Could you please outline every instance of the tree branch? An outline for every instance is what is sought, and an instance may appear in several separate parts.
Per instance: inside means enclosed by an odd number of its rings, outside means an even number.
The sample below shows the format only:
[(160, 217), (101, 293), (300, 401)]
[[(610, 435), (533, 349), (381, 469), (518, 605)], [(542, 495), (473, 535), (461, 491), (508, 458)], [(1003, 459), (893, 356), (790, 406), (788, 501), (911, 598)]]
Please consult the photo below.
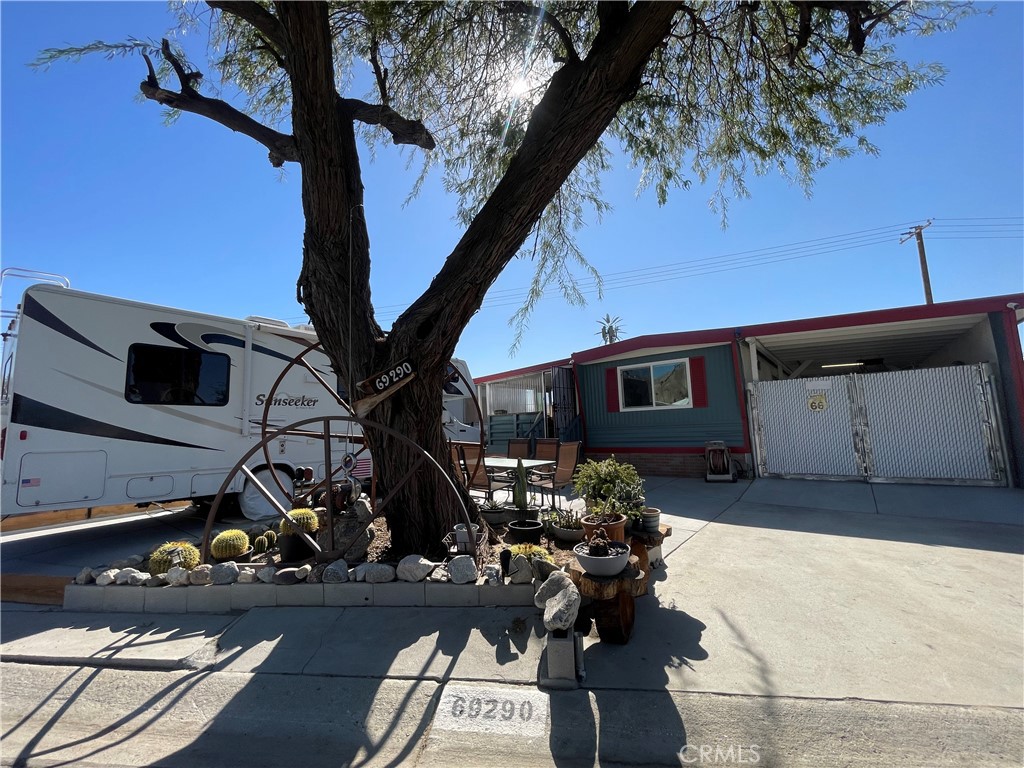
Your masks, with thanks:
[(502, 3), (499, 7), (499, 12), (506, 13), (517, 13), (526, 15), (539, 16), (541, 21), (554, 31), (566, 50), (565, 61), (579, 63), (580, 59), (571, 36), (559, 20), (543, 8), (529, 5), (522, 0), (517, 1)]
[(369, 125), (381, 125), (391, 134), (394, 144), (409, 144), (431, 151), (436, 145), (435, 140), (421, 121), (406, 119), (386, 105), (374, 105), (352, 98), (339, 98), (339, 108), (347, 118), (357, 120)]
[(293, 137), (276, 131), (260, 123), (222, 100), (208, 98), (198, 93), (191, 84), (200, 74), (186, 72), (180, 61), (172, 53), (166, 38), (162, 43), (162, 53), (178, 75), (182, 89), (180, 93), (161, 88), (150, 58), (144, 54), (148, 70), (148, 78), (140, 83), (140, 89), (145, 97), (170, 108), (201, 115), (252, 138), (267, 147), (271, 164), (278, 168), (285, 162), (298, 160)]
[(287, 48), (284, 34), (278, 19), (259, 3), (250, 1), (242, 2), (236, 2), (224, 0), (207, 0), (207, 5), (211, 8), (230, 14), (252, 25), (276, 50), (280, 58), (287, 58)]

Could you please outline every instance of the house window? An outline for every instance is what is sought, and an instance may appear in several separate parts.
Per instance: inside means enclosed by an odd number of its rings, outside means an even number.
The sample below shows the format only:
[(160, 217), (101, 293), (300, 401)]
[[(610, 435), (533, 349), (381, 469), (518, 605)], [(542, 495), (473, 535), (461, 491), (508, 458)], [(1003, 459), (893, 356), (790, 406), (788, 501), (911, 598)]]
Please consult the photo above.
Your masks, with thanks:
[(228, 403), (230, 359), (226, 354), (147, 344), (134, 344), (129, 347), (125, 391), (125, 397), (128, 402), (142, 404), (205, 406), (222, 406)]
[(670, 361), (618, 368), (620, 401), (621, 410), (663, 408), (689, 408), (693, 406), (691, 392), (690, 367), (688, 358)]

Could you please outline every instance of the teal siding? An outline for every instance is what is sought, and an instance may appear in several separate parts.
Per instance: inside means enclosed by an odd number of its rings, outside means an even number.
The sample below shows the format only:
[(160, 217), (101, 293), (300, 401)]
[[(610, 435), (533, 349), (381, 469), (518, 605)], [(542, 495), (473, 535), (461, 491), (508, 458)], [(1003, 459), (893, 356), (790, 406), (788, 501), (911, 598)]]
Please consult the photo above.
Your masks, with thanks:
[[(724, 440), (730, 446), (744, 443), (742, 405), (739, 401), (731, 345), (724, 345), (654, 355), (643, 355), (610, 362), (578, 366), (578, 372), (581, 401), (585, 421), (587, 447), (678, 448), (702, 448), (707, 440)], [(609, 412), (607, 406), (606, 369), (635, 364), (684, 358), (704, 357), (707, 392), (707, 407), (614, 412)]]

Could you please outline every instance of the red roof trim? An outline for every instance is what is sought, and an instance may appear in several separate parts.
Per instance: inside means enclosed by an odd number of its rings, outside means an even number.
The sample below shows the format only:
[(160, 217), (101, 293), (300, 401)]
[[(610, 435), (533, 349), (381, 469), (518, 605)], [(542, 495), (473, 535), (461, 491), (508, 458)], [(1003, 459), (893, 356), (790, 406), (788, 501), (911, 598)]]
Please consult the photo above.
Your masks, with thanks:
[(473, 378), (476, 385), (497, 381), (546, 370), (556, 367), (568, 366), (572, 363), (570, 358), (567, 358), (558, 360), (503, 372)]
[(1007, 302), (1024, 304), (1024, 294), (1018, 294), (963, 300), (814, 318), (753, 325), (735, 328), (703, 330), (640, 336), (574, 353), (572, 359), (578, 364), (585, 364), (645, 349), (721, 343), (729, 343), (737, 339), (752, 337), (869, 325), (987, 313), (1006, 309)]

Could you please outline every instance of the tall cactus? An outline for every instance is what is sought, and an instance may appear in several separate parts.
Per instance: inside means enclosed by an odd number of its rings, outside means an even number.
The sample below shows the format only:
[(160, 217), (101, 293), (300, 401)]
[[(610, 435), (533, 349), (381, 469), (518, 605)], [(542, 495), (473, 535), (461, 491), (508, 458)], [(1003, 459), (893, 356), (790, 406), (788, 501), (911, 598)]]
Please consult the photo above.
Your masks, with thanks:
[(527, 473), (521, 458), (518, 459), (515, 474), (515, 480), (512, 495), (512, 501), (515, 508), (520, 512), (527, 512)]

